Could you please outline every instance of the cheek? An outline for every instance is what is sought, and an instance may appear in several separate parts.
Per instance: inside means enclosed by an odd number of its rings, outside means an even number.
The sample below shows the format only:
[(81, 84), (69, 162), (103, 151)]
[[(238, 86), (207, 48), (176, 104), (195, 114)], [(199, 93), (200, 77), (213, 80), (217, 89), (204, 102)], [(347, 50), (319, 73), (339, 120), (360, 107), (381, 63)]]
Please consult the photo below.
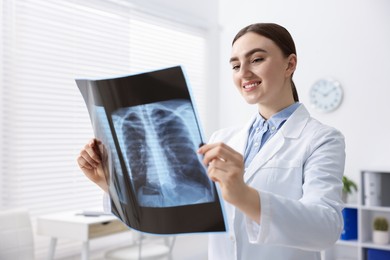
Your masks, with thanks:
[(238, 77), (238, 76), (233, 73), (232, 77), (234, 85), (237, 87), (235, 88), (240, 88), (240, 81)]
[(282, 79), (283, 79), (283, 70), (281, 66), (275, 65), (273, 66), (268, 67), (266, 71), (264, 71), (264, 72), (269, 80), (275, 82), (273, 81), (278, 81)]

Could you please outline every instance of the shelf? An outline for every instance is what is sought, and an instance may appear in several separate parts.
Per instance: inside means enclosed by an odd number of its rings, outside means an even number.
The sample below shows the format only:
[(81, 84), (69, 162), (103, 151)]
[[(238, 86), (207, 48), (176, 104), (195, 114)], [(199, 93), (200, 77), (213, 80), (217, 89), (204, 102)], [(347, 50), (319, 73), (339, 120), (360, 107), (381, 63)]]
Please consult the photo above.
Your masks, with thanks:
[(383, 250), (390, 251), (390, 244), (382, 245), (377, 244), (370, 242), (365, 242), (361, 243), (361, 246), (365, 248), (374, 249), (378, 249)]
[(356, 240), (338, 240), (337, 243), (337, 245), (343, 246), (347, 246), (356, 247), (358, 246), (358, 241)]
[[(334, 246), (324, 251), (323, 260), (347, 259), (362, 260), (367, 260), (367, 254), (370, 249), (388, 251), (390, 251), (390, 244), (384, 245), (375, 244), (372, 241), (373, 222), (374, 218), (379, 216), (387, 218), (390, 223), (390, 172), (384, 172), (362, 171), (360, 175), (360, 183), (358, 191), (358, 204), (349, 203), (345, 204), (344, 208), (357, 210), (357, 226), (358, 232), (357, 240), (343, 240), (339, 239)], [(372, 196), (379, 196), (379, 200), (367, 200), (364, 195), (368, 190)], [(373, 173), (379, 181), (372, 185), (372, 178), (367, 175), (367, 172)], [(371, 204), (368, 205), (364, 205), (365, 199)], [(373, 188), (378, 183), (379, 183), (377, 190)], [(344, 227), (348, 230), (348, 224)], [(350, 221), (345, 223), (351, 224), (351, 218)], [(343, 217), (346, 217), (343, 211)], [(349, 233), (351, 236), (353, 233)]]
[(345, 205), (344, 203), (344, 208), (355, 208), (357, 209), (361, 206), (357, 204), (356, 204), (346, 203)]
[(390, 212), (390, 207), (386, 207), (374, 206), (362, 206), (360, 207), (362, 210), (373, 211)]

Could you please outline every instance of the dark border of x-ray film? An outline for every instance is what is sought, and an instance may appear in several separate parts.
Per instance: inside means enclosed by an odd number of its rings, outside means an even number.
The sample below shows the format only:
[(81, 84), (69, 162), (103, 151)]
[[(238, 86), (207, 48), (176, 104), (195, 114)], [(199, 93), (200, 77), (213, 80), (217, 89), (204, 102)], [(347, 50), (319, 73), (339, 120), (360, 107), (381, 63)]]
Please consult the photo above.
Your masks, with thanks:
[[(216, 197), (215, 202), (161, 208), (140, 206), (137, 201), (130, 198), (135, 198), (134, 193), (127, 174), (116, 175), (111, 178), (114, 182), (125, 182), (125, 190), (130, 193), (125, 195), (130, 201), (125, 202), (112, 199), (119, 196), (111, 196), (112, 212), (120, 218), (124, 223), (133, 228), (144, 232), (164, 234), (199, 232), (226, 231), (220, 200)], [(199, 125), (199, 121), (197, 113), (181, 67), (173, 67), (156, 71), (112, 79), (95, 80), (92, 85), (92, 94), (95, 105), (104, 107), (106, 111), (108, 120), (113, 134), (116, 147), (119, 147), (110, 115), (116, 110), (120, 108), (135, 106), (142, 104), (146, 104), (175, 99), (186, 99), (191, 101), (197, 121), (199, 134), (203, 141), (203, 134)], [(123, 158), (120, 158), (122, 169), (126, 168), (123, 162)], [(218, 194), (215, 187), (213, 183), (214, 194)], [(118, 176), (125, 179), (121, 180), (117, 179)]]

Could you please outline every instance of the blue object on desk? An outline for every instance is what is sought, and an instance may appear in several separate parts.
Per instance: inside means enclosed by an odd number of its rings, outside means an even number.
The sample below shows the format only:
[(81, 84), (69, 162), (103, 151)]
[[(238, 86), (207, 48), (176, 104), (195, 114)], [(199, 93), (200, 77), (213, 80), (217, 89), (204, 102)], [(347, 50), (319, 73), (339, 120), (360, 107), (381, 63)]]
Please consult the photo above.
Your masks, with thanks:
[(384, 250), (372, 249), (368, 249), (367, 252), (367, 260), (389, 260), (390, 258), (390, 251)]
[(357, 209), (355, 208), (344, 208), (342, 212), (344, 220), (344, 227), (341, 236), (341, 240), (357, 240), (358, 233), (357, 220)]

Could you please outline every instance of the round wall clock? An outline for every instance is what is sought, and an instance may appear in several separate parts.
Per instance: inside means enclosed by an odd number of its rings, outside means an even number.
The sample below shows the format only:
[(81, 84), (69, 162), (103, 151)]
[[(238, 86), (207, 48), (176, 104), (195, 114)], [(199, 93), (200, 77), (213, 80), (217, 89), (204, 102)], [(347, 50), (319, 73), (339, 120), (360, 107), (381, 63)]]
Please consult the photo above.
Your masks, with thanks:
[(322, 112), (329, 112), (333, 111), (339, 107), (342, 102), (343, 98), (343, 90), (341, 85), (338, 81), (331, 79), (321, 79), (316, 82), (311, 86), (310, 91), (310, 101), (314, 108)]

